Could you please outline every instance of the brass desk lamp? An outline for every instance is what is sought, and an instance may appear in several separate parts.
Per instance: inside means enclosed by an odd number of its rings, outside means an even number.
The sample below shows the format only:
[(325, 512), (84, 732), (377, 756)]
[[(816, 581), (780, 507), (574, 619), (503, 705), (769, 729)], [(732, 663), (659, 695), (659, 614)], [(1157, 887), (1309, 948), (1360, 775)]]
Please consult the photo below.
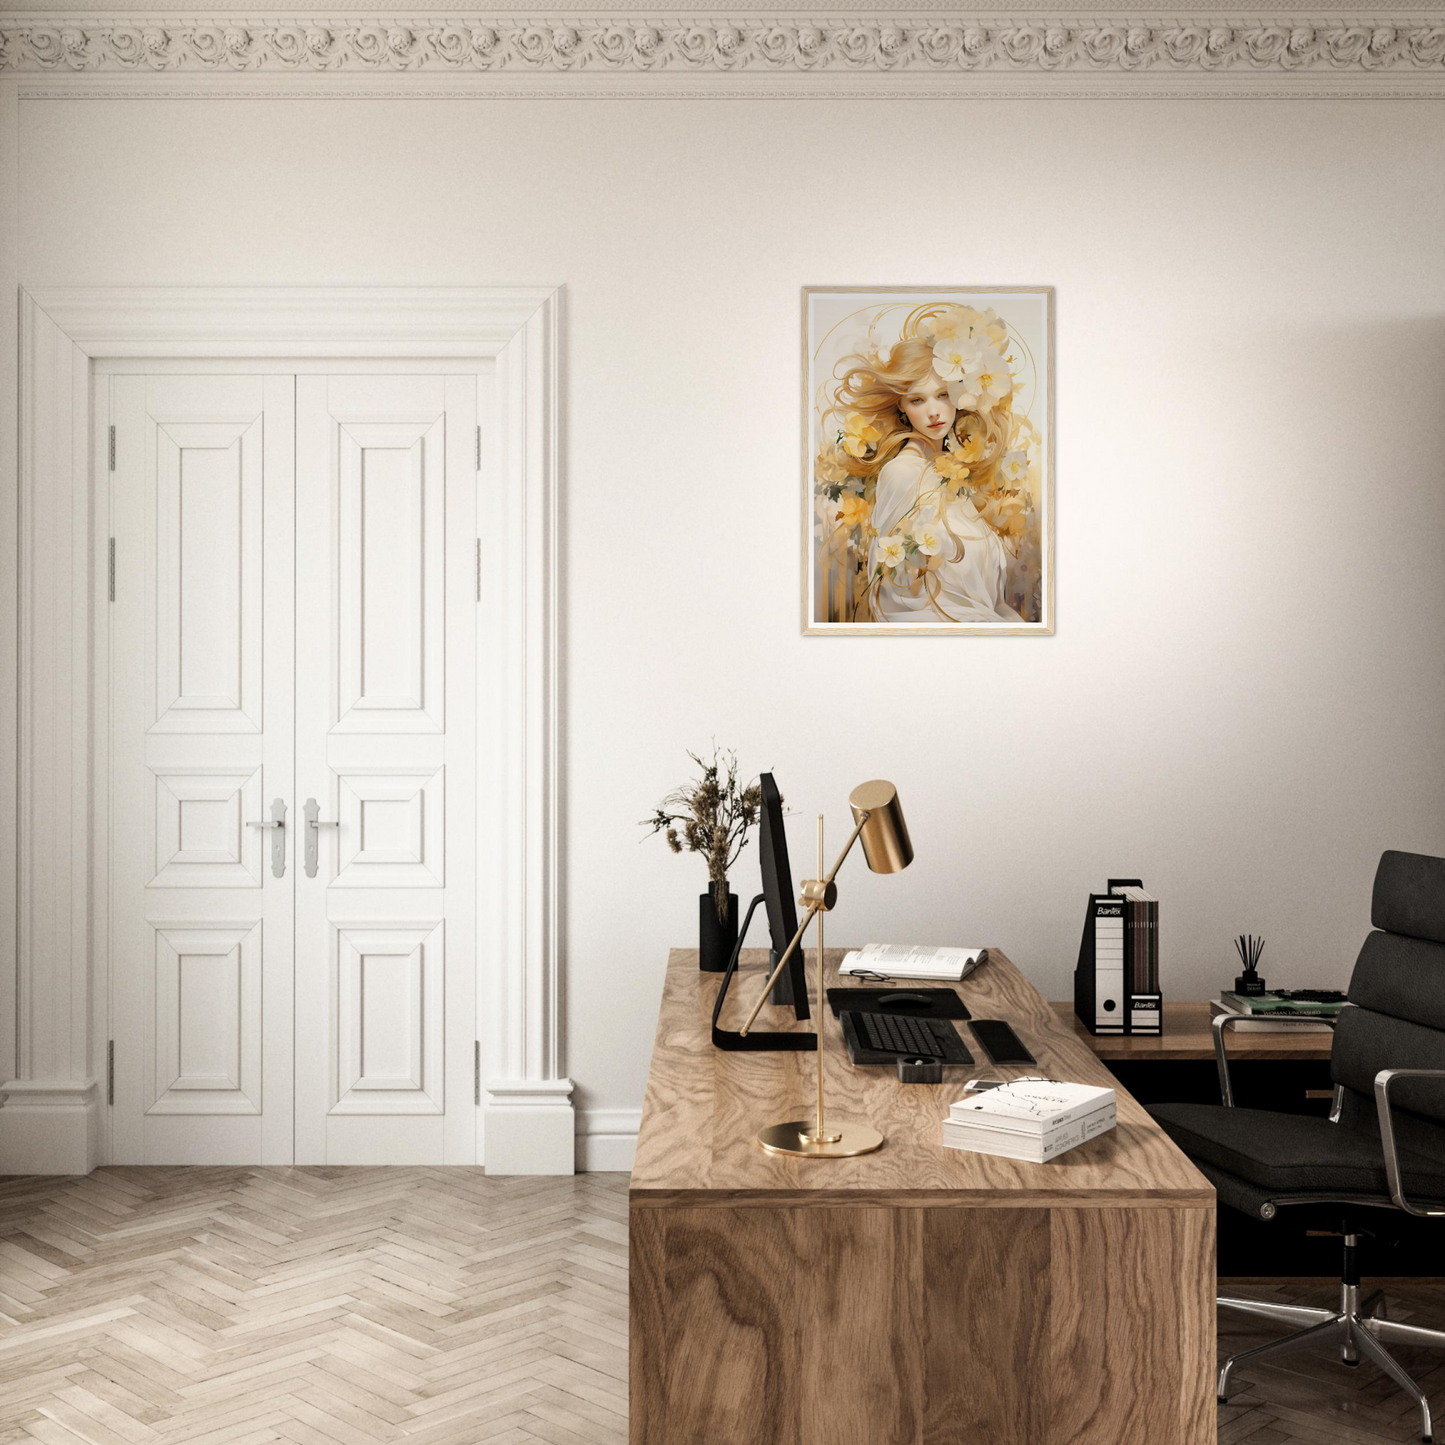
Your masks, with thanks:
[[(882, 1135), (868, 1124), (825, 1122), (823, 1071), (823, 1028), (827, 1012), (823, 978), (823, 915), (837, 903), (836, 875), (855, 843), (861, 839), (866, 860), (872, 872), (895, 873), (910, 865), (914, 854), (894, 784), (877, 779), (857, 786), (848, 799), (856, 825), (831, 870), (822, 878), (803, 881), (799, 902), (806, 910), (798, 928), (770, 976), (740, 1033), (746, 1036), (791, 955), (797, 949), (810, 922), (816, 917), (817, 1031), (816, 1072), (817, 1092), (816, 1119), (789, 1121), (768, 1126), (757, 1135), (758, 1142), (767, 1152), (817, 1158), (853, 1157), (875, 1151), (885, 1142)], [(823, 817), (818, 815), (818, 869), (823, 869)]]

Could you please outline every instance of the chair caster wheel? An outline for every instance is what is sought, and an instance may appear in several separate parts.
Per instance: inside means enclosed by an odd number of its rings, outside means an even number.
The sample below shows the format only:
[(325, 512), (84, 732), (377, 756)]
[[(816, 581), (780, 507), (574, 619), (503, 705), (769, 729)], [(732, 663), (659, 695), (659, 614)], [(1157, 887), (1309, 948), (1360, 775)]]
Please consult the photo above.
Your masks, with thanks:
[(1353, 1367), (1358, 1367), (1361, 1362), (1357, 1359), (1353, 1360), (1342, 1360), (1341, 1363), (1348, 1367), (1355, 1368)]

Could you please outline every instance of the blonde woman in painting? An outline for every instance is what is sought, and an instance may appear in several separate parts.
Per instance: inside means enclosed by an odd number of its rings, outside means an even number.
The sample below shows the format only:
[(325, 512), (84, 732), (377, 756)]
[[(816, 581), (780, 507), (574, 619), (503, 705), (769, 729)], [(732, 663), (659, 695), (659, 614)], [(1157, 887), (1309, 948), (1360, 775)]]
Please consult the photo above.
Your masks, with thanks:
[(824, 428), (835, 436), (819, 460), (820, 485), (826, 497), (836, 491), (837, 525), (858, 521), (872, 492), (862, 590), (856, 605), (857, 620), (896, 623), (1008, 624), (1027, 620), (1008, 600), (1011, 582), (1027, 591), (1025, 538), (1037, 534), (1027, 482), (1027, 448), (1013, 445), (1023, 429), (1012, 416), (1014, 378), (1008, 364), (1006, 328), (994, 315), (959, 306), (922, 307), (906, 318), (899, 341), (845, 357), (836, 368), (832, 402), (824, 414)]

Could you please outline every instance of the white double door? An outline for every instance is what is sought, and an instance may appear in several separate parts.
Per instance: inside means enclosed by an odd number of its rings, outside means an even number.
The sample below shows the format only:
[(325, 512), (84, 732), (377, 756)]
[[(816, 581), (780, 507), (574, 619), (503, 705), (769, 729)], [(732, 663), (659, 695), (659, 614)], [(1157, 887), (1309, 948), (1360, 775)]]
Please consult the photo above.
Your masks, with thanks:
[(111, 511), (116, 553), (110, 636), (110, 939), (114, 1095), (111, 1156), (115, 1163), (457, 1163), (474, 1161), (475, 522), (477, 375), (254, 374), (117, 374), (109, 378), (114, 441)]

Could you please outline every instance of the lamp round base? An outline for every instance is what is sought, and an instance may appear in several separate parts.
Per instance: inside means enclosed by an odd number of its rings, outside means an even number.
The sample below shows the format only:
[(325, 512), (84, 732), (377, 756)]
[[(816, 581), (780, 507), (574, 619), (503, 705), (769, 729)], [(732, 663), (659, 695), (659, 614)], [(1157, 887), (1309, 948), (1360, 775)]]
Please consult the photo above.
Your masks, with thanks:
[(816, 1120), (796, 1120), (768, 1126), (757, 1135), (757, 1142), (768, 1153), (816, 1158), (842, 1158), (859, 1156), (878, 1150), (884, 1144), (884, 1136), (868, 1125), (828, 1121), (829, 1133), (837, 1132), (837, 1140), (818, 1141), (810, 1137), (816, 1126)]

